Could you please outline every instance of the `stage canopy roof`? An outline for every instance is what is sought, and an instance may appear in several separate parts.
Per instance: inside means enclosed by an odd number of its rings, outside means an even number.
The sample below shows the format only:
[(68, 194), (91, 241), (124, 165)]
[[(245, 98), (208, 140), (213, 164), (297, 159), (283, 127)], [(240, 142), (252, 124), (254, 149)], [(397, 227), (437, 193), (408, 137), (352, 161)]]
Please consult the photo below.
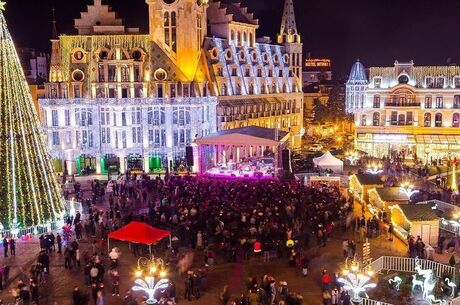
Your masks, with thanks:
[(134, 221), (123, 227), (118, 230), (113, 232), (108, 235), (109, 239), (113, 239), (135, 243), (138, 243), (150, 245), (155, 243), (171, 235), (171, 232), (155, 228), (148, 225), (146, 223)]
[(247, 146), (251, 145), (268, 146), (277, 146), (286, 142), (289, 137), (289, 133), (279, 130), (255, 126), (250, 126), (246, 127), (219, 131), (216, 133), (200, 138), (196, 140), (197, 144), (202, 145), (240, 145)]

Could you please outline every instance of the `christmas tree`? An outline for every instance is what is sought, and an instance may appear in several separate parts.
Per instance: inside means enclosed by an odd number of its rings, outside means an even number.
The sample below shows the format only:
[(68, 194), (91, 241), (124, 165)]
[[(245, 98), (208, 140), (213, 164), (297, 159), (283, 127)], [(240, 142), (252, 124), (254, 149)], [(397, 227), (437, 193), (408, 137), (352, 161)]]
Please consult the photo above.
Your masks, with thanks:
[(60, 218), (64, 209), (64, 200), (61, 193), (44, 140), (39, 121), (18, 56), (3, 14), (5, 3), (0, 0), (0, 224), (5, 228), (15, 229), (19, 227), (28, 227), (42, 225)]

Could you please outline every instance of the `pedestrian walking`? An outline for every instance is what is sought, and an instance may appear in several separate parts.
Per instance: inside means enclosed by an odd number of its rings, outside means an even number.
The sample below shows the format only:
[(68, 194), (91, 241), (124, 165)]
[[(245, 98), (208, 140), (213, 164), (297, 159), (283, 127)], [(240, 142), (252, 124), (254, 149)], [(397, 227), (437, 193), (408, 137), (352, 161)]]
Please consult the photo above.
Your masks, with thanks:
[(8, 245), (10, 249), (10, 254), (11, 256), (15, 256), (15, 251), (16, 243), (14, 239), (15, 238), (10, 238), (8, 241)]
[(4, 257), (8, 257), (8, 241), (6, 237), (4, 237), (3, 242), (4, 253)]

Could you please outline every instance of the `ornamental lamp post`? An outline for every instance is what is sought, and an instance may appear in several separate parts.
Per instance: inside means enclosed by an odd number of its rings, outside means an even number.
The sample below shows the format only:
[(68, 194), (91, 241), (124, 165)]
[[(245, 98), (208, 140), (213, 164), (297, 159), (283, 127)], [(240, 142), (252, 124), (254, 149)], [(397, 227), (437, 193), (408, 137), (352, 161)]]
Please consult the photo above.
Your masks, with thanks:
[(367, 172), (374, 175), (377, 175), (383, 172), (383, 169), (381, 164), (377, 163), (373, 163), (368, 166)]
[(414, 186), (409, 182), (407, 181), (402, 183), (400, 188), (401, 192), (405, 193), (408, 197), (410, 201), (411, 196), (418, 192), (418, 190), (414, 190)]
[(368, 288), (375, 288), (377, 284), (373, 283), (368, 283), (374, 275), (374, 271), (368, 268), (363, 268), (358, 261), (354, 259), (349, 263), (347, 258), (344, 269), (342, 271), (343, 277), (338, 278), (337, 281), (343, 284), (343, 288), (348, 291), (352, 291), (352, 301), (357, 302), (361, 302), (362, 298), (360, 295), (361, 293), (365, 293)]
[[(137, 268), (135, 272), (136, 279), (135, 284), (132, 288), (133, 291), (140, 291), (145, 293), (148, 297), (145, 303), (151, 305), (157, 304), (158, 300), (154, 297), (159, 290), (162, 294), (169, 286), (169, 280), (165, 278), (167, 274), (164, 264), (164, 261), (160, 258), (148, 258), (142, 257), (138, 259)], [(159, 281), (155, 281), (155, 277), (159, 277), (161, 279)], [(145, 274), (145, 278), (141, 277)]]
[(355, 163), (358, 159), (359, 161), (358, 153), (355, 151), (348, 151), (346, 154), (346, 158), (350, 163), (350, 165), (355, 165)]

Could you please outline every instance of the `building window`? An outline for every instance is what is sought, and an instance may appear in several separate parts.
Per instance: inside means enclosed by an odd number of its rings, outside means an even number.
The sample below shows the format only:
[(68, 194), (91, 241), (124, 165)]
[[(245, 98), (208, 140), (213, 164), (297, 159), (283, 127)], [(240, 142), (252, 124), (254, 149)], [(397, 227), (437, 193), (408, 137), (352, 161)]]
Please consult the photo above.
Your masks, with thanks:
[(139, 107), (135, 107), (137, 108), (134, 108), (131, 114), (132, 125), (133, 124), (137, 124), (137, 125), (141, 124), (141, 108)]
[(405, 119), (405, 115), (403, 114), (399, 114), (398, 117), (398, 125), (402, 126), (405, 125), (406, 120)]
[(189, 111), (182, 108), (174, 107), (173, 110), (173, 124), (181, 126), (184, 126), (190, 124), (190, 113)]
[(436, 82), (435, 87), (438, 88), (444, 88), (444, 84), (445, 80), (444, 77), (438, 77), (437, 79), (436, 77)]
[(77, 108), (75, 111), (75, 117), (76, 125), (79, 126), (92, 126), (92, 113), (90, 109), (82, 108)]
[(454, 80), (454, 87), (456, 88), (460, 88), (460, 77), (455, 77)]
[(453, 104), (453, 108), (455, 109), (459, 109), (460, 107), (460, 95), (455, 95), (454, 97)]
[(378, 108), (376, 109), (380, 108), (380, 96), (376, 95), (375, 97), (374, 95), (373, 108)]
[(232, 69), (232, 76), (237, 76), (237, 69), (238, 68), (234, 67)]
[(380, 77), (375, 77), (374, 80), (374, 88), (381, 88), (382, 78)]
[(52, 127), (57, 127), (59, 126), (58, 117), (58, 110), (52, 110)]
[(392, 111), (391, 114), (391, 125), (395, 125), (393, 126), (397, 125), (397, 123), (398, 115), (396, 111)]
[(130, 70), (128, 66), (126, 65), (122, 65), (121, 68), (121, 81), (124, 82), (129, 82), (130, 80), (130, 76), (129, 78), (130, 73), (129, 72)]
[(64, 112), (65, 122), (65, 126), (70, 126), (70, 110), (66, 109)]
[(407, 112), (406, 119), (406, 125), (413, 125), (413, 112)]
[(435, 127), (442, 127), (442, 114), (440, 113), (436, 113), (435, 118)]
[(425, 99), (425, 103), (424, 108), (427, 109), (431, 109), (432, 107), (432, 97), (430, 96), (426, 96)]
[(111, 82), (115, 82), (116, 80), (116, 66), (114, 65), (109, 65), (108, 68), (108, 81)]
[(222, 67), (218, 67), (217, 70), (217, 76), (219, 77), (223, 77), (223, 68)]
[(436, 97), (436, 105), (435, 105), (437, 109), (442, 109), (443, 107), (443, 97)]
[(376, 112), (373, 115), (373, 126), (379, 126), (380, 124), (380, 113)]
[(455, 127), (459, 127), (460, 123), (460, 117), (459, 113), (454, 113), (453, 116), (452, 126)]
[(55, 132), (57, 131), (53, 132), (52, 133), (52, 145), (56, 146), (59, 145), (60, 145), (60, 139), (59, 132)]
[(426, 88), (434, 88), (434, 82), (432, 77), (426, 77), (425, 80), (425, 84)]
[(105, 68), (103, 64), (99, 64), (98, 67), (98, 76), (99, 82), (105, 82)]
[(367, 119), (365, 114), (361, 116), (361, 126), (367, 126)]
[(431, 127), (431, 114), (429, 113), (425, 113), (424, 116), (424, 127)]
[(109, 108), (101, 108), (101, 125), (110, 125), (110, 112)]
[(122, 124), (122, 126), (127, 126), (126, 114), (126, 110), (124, 108), (121, 114)]
[(103, 144), (107, 144), (111, 143), (111, 139), (110, 128), (104, 128), (106, 127), (102, 128), (101, 129), (101, 141)]
[(141, 127), (133, 127), (132, 130), (132, 141), (134, 144), (137, 143), (142, 143), (142, 136)]
[(176, 29), (176, 12), (165, 12), (164, 17), (164, 24), (165, 44), (169, 47), (170, 47), (173, 52), (177, 52), (176, 37), (177, 36)]
[(149, 108), (148, 110), (147, 117), (147, 121), (149, 125), (159, 126), (165, 124), (165, 115), (164, 108), (156, 109)]
[(221, 89), (221, 95), (224, 96), (228, 95), (227, 88), (226, 84), (222, 84)]

